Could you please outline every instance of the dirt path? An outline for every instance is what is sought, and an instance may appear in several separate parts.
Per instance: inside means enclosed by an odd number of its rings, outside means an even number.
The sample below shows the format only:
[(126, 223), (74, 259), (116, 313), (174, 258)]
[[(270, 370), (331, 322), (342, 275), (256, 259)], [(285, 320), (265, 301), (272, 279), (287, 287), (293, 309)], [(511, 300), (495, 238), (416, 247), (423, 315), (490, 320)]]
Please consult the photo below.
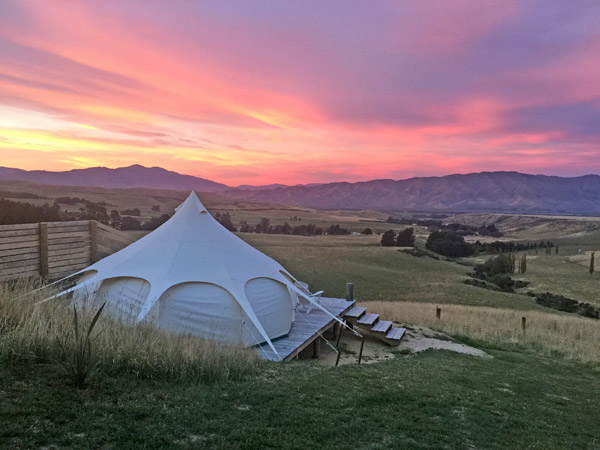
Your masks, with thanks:
[[(416, 353), (431, 349), (442, 349), (479, 357), (492, 357), (486, 353), (476, 348), (455, 342), (445, 334), (421, 327), (416, 327), (405, 324), (394, 324), (394, 326), (404, 326), (407, 331), (399, 346), (390, 346), (380, 341), (370, 337), (365, 338), (363, 350), (362, 363), (374, 363), (394, 358), (399, 353)], [(360, 348), (361, 340), (349, 331), (345, 330), (340, 341), (341, 355), (339, 365), (357, 363)], [(321, 346), (321, 357), (314, 362), (328, 366), (334, 366), (337, 354), (322, 341)]]

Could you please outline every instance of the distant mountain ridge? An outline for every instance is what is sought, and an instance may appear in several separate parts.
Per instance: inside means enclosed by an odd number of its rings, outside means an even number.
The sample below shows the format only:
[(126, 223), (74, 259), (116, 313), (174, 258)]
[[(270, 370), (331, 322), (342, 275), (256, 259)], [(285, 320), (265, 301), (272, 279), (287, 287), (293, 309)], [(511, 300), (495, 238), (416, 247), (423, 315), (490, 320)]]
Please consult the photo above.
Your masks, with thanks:
[(234, 198), (324, 209), (368, 209), (406, 211), (471, 212), (574, 214), (600, 215), (600, 175), (589, 175), (568, 178), (555, 176), (532, 175), (515, 172), (487, 172), (449, 175), (438, 177), (420, 177), (401, 180), (382, 179), (356, 183), (338, 182), (323, 184), (288, 186), (275, 184), (266, 186), (242, 186), (234, 188), (202, 178), (186, 175), (156, 167), (132, 166), (113, 169), (99, 167), (59, 172), (21, 170), (0, 167), (0, 180), (19, 180), (46, 184), (114, 188), (145, 188), (190, 191), (218, 192)]
[(361, 209), (456, 212), (540, 213), (559, 214), (600, 214), (600, 175), (591, 175), (569, 178), (555, 176), (531, 175), (514, 172), (483, 172), (463, 175), (458, 174), (439, 177), (421, 177), (395, 181), (388, 179), (353, 183), (341, 182), (310, 186), (279, 187), (266, 190), (247, 190), (235, 189), (223, 191), (225, 195), (258, 201), (275, 201), (282, 204), (299, 205), (321, 209)]
[(184, 175), (158, 167), (146, 167), (138, 165), (112, 169), (104, 167), (96, 167), (59, 172), (54, 172), (39, 170), (27, 171), (19, 169), (0, 167), (0, 180), (17, 180), (37, 183), (57, 185), (114, 188), (145, 188), (183, 190), (188, 191), (195, 190), (207, 192), (217, 192), (229, 188), (225, 185), (206, 179), (188, 175)]

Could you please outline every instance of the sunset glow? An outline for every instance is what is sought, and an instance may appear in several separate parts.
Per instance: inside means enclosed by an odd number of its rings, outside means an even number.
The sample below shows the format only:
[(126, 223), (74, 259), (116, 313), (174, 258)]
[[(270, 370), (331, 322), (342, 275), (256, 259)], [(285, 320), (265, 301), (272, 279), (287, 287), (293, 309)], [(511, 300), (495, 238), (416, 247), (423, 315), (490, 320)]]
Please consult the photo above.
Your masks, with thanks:
[(422, 2), (288, 2), (274, 1), (244, 2), (82, 1), (24, 2), (11, 0), (0, 3), (0, 166), (30, 169), (61, 170), (94, 166), (119, 167), (134, 164), (157, 166), (231, 185), (281, 183), (287, 184), (395, 178), (493, 170), (509, 170), (570, 176), (600, 172), (600, 4), (596, 2)]

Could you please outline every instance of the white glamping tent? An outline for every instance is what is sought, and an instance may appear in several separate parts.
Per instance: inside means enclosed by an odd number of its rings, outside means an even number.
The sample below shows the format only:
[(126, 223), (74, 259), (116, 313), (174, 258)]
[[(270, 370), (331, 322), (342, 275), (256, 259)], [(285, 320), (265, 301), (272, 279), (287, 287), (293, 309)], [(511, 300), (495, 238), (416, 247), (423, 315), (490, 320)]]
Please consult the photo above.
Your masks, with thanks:
[(319, 308), (324, 309), (311, 296), (293, 284), (298, 282), (278, 263), (249, 245), (219, 224), (207, 211), (193, 191), (188, 198), (178, 207), (173, 217), (154, 231), (122, 250), (101, 260), (78, 273), (81, 277), (75, 286), (61, 293), (75, 292), (75, 301), (98, 305), (106, 301), (105, 313), (129, 323), (149, 322), (166, 331), (189, 333), (227, 343), (248, 346), (267, 342), (273, 351), (277, 353), (270, 340), (288, 334), (294, 319), (294, 300), (301, 296)]

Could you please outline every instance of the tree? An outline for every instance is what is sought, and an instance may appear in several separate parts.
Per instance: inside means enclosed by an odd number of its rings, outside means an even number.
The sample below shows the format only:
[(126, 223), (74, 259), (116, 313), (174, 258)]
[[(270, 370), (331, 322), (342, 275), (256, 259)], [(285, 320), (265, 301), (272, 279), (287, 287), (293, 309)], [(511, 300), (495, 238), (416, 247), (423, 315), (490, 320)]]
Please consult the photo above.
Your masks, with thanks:
[(395, 233), (394, 231), (390, 229), (383, 233), (381, 241), (382, 246), (394, 246), (395, 244)]
[(434, 231), (429, 236), (426, 243), (426, 248), (439, 254), (449, 257), (462, 257), (471, 256), (475, 250), (475, 246), (464, 241), (464, 237), (452, 231)]
[(366, 228), (360, 232), (362, 233), (360, 234), (365, 235), (369, 235), (373, 234), (372, 229), (370, 228)]
[(267, 234), (272, 232), (272, 228), (270, 224), (270, 220), (266, 218), (262, 218), (259, 223), (255, 226), (255, 230), (254, 228), (255, 233), (263, 233)]
[(252, 232), (252, 227), (246, 222), (248, 221), (241, 221), (240, 224), (240, 232), (248, 233)]
[(593, 274), (594, 270), (594, 264), (595, 254), (596, 253), (592, 252), (591, 256), (589, 269), (590, 275)]
[(121, 226), (121, 216), (117, 210), (111, 210), (110, 217), (110, 225), (115, 228), (119, 229)]
[(526, 273), (527, 267), (527, 265), (526, 254), (523, 254), (520, 261), (519, 270), (520, 273)]
[(291, 227), (288, 222), (284, 222), (284, 223), (281, 227), (281, 233), (287, 235), (291, 234)]
[(148, 221), (144, 223), (141, 227), (142, 230), (152, 231), (154, 230), (166, 222), (171, 217), (167, 214), (163, 214), (159, 217), (153, 217)]
[(403, 247), (413, 247), (415, 239), (414, 230), (412, 227), (403, 230), (398, 233), (396, 240), (396, 245)]
[(141, 225), (139, 221), (133, 217), (125, 216), (126, 217), (122, 217), (121, 225), (121, 229), (124, 230), (139, 230), (141, 229)]
[(216, 213), (215, 217), (220, 224), (230, 231), (237, 231), (237, 229), (233, 223), (230, 214), (227, 212), (222, 214)]
[(131, 209), (127, 209), (120, 211), (121, 215), (132, 216), (138, 216), (139, 217), (141, 213), (139, 209), (140, 208), (135, 208)]

